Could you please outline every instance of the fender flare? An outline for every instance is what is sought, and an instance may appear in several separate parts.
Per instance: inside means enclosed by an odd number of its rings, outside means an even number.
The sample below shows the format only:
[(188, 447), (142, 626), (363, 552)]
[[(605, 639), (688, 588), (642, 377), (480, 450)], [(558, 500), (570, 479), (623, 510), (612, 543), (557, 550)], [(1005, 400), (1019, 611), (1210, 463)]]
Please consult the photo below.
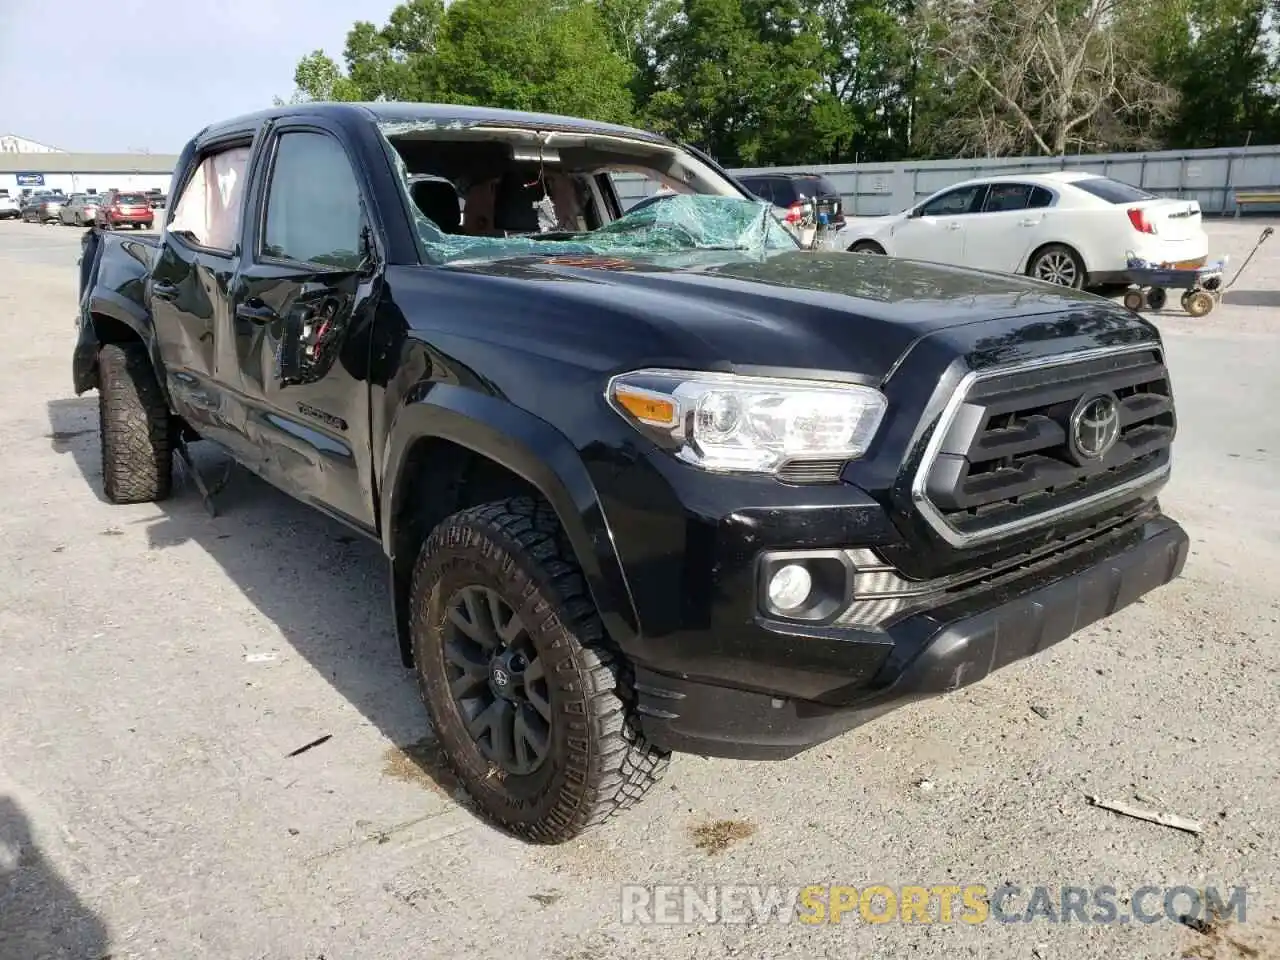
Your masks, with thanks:
[(120, 322), (132, 329), (141, 341), (151, 347), (154, 340), (154, 329), (149, 315), (141, 305), (117, 293), (99, 287), (90, 294), (88, 305), (88, 320), (93, 323), (95, 316), (104, 316)]
[[(397, 564), (415, 559), (395, 556), (395, 524), (408, 483), (403, 475), (406, 459), (415, 442), (425, 439), (446, 440), (497, 463), (538, 490), (560, 520), (608, 634), (619, 647), (626, 647), (639, 631), (636, 610), (595, 485), (579, 453), (570, 440), (549, 423), (497, 397), (449, 384), (436, 384), (427, 394), (400, 407), (389, 431), (384, 452), (380, 498), (381, 540), (393, 567), (393, 604), (401, 603), (394, 581)], [(395, 611), (398, 630), (406, 630), (407, 618), (398, 607)], [(402, 650), (408, 637), (401, 633)]]
[(80, 331), (73, 361), (74, 386), (77, 395), (98, 386), (97, 353), (102, 344), (119, 341), (119, 335), (107, 336), (101, 328), (100, 318), (109, 319), (127, 328), (146, 348), (166, 400), (169, 396), (168, 386), (160, 372), (163, 368), (152, 320), (146, 309), (134, 301), (98, 284), (90, 292), (81, 313)]

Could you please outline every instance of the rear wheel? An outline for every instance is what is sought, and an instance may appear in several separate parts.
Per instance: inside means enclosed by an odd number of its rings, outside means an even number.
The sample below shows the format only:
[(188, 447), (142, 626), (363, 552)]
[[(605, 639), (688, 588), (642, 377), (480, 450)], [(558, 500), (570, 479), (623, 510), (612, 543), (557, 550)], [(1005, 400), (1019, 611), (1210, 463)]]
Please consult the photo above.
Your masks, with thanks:
[(1085, 278), (1085, 267), (1079, 255), (1071, 248), (1062, 244), (1050, 244), (1036, 251), (1030, 260), (1026, 271), (1028, 275), (1040, 280), (1077, 289), (1083, 288)]
[(885, 251), (879, 244), (873, 241), (865, 240), (861, 240), (856, 242), (848, 248), (848, 252), (860, 254), (877, 255), (884, 255)]
[(120, 504), (151, 502), (165, 499), (170, 495), (172, 479), (172, 423), (167, 405), (145, 347), (140, 343), (103, 345), (98, 356), (100, 425), (104, 494), (110, 502)]
[(517, 498), (468, 509), (445, 519), (427, 538), (416, 561), (411, 589), (411, 628), (418, 682), (444, 755), (477, 805), (491, 819), (524, 839), (545, 843), (561, 843), (637, 802), (665, 771), (670, 756), (647, 742), (634, 716), (628, 668), (609, 644), (581, 573), (564, 546), (562, 533), (552, 508), (530, 498)]

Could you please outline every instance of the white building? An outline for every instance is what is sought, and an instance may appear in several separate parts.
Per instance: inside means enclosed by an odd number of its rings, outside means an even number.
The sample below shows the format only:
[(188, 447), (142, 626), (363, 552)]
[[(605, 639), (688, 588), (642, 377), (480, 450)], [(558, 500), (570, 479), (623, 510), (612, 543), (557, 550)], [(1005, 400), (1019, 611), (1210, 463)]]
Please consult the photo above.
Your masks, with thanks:
[(173, 169), (177, 161), (176, 155), (128, 154), (93, 154), (71, 153), (13, 135), (0, 136), (0, 195), (19, 196), (33, 192), (48, 191), (66, 193), (103, 193), (111, 189), (138, 190), (158, 189), (167, 193)]

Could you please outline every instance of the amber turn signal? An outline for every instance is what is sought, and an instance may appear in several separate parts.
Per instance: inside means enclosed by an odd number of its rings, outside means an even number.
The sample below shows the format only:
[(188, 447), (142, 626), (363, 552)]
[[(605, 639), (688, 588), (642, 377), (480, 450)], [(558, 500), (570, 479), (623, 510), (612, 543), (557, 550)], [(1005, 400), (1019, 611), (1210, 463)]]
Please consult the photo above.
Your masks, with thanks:
[(677, 422), (677, 406), (671, 399), (658, 394), (635, 387), (620, 384), (615, 386), (614, 398), (616, 403), (639, 422), (652, 426), (665, 427), (674, 427)]

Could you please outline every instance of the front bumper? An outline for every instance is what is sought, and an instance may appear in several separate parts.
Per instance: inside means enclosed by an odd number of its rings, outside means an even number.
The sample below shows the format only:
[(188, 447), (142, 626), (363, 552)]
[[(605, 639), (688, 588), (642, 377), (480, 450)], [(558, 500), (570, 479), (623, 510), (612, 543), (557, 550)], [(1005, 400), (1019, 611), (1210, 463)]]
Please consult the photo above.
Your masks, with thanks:
[[(747, 759), (784, 759), (908, 703), (962, 688), (1013, 662), (1034, 655), (1133, 602), (1180, 575), (1188, 550), (1188, 537), (1177, 523), (1154, 511), (1107, 534), (985, 586), (961, 591), (954, 597), (878, 631), (821, 629), (809, 637), (791, 631), (775, 634), (776, 643), (789, 654), (791, 668), (811, 677), (825, 675), (832, 694), (820, 701), (716, 684), (636, 666), (635, 679), (638, 709), (646, 736), (666, 749), (705, 755)], [(877, 649), (878, 668), (870, 679), (853, 685), (848, 681), (867, 666), (869, 649)]]

